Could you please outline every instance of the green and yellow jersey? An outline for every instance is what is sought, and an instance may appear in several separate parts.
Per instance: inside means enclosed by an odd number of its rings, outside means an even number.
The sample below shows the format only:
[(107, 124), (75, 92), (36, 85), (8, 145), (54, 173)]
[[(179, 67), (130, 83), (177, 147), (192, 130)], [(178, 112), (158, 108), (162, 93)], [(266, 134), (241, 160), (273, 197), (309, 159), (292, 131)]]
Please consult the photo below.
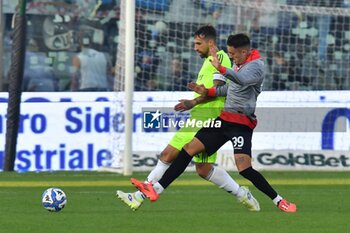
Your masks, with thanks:
[[(205, 103), (201, 103), (195, 106), (191, 111), (191, 118), (202, 119), (216, 118), (220, 113), (224, 106), (225, 97), (217, 97), (213, 100)], [(210, 56), (205, 59), (203, 64), (198, 74), (197, 78), (196, 83), (200, 85), (203, 84), (207, 88), (214, 87), (214, 79), (225, 80), (224, 78), (217, 78), (222, 76), (211, 63), (212, 56)], [(227, 54), (221, 49), (217, 54), (220, 62), (222, 66), (226, 67), (231, 68), (231, 62)], [(200, 95), (194, 92), (194, 99)]]
[[(197, 104), (190, 112), (190, 118), (203, 121), (209, 119), (218, 117), (224, 107), (225, 97), (216, 97), (214, 100), (204, 103)], [(214, 87), (214, 79), (225, 80), (215, 68), (211, 63), (212, 56), (210, 56), (205, 59), (201, 68), (198, 74), (198, 77), (196, 83), (200, 85), (203, 84), (207, 88)], [(200, 128), (182, 128), (174, 135), (169, 144), (176, 149), (181, 150), (184, 145), (191, 141), (199, 129)], [(210, 156), (201, 153), (193, 158), (196, 163), (215, 163), (216, 159), (216, 153)], [(231, 62), (228, 56), (225, 52), (221, 50), (217, 53), (219, 60), (222, 65), (226, 67), (231, 68)], [(194, 99), (200, 95), (195, 92)]]

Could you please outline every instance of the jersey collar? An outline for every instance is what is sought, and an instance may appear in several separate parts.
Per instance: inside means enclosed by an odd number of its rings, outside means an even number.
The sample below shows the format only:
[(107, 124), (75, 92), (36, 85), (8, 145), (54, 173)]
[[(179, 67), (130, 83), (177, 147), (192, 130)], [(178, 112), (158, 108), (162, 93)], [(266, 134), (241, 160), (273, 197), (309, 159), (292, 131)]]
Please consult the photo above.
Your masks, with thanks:
[(245, 64), (254, 60), (257, 60), (261, 58), (261, 56), (258, 50), (254, 49), (253, 48), (250, 52), (250, 54), (242, 64), (238, 65), (236, 65), (236, 69), (238, 70)]

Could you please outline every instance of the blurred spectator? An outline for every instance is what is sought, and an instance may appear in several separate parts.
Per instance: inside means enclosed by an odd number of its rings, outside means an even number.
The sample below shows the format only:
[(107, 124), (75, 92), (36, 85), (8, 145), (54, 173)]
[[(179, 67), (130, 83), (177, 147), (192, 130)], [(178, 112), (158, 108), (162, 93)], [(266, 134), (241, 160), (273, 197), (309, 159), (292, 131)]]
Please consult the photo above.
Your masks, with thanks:
[(135, 32), (136, 46), (142, 48), (146, 47), (150, 44), (147, 43), (152, 39), (151, 32), (150, 30), (147, 30), (147, 22), (144, 18), (145, 11), (142, 9), (136, 9), (135, 16)]
[(27, 49), (25, 56), (25, 66), (23, 78), (22, 91), (58, 91), (58, 82), (54, 74), (54, 71), (52, 67), (52, 63), (45, 53), (38, 51), (38, 45), (35, 39), (30, 39), (28, 44)]
[(88, 32), (81, 33), (79, 38), (81, 47), (81, 52), (77, 56), (73, 58), (73, 64), (75, 71), (72, 78), (71, 85), (71, 91), (107, 91), (109, 86), (107, 70), (108, 70), (108, 64), (106, 56), (103, 53), (96, 50), (91, 47), (91, 34)]
[(151, 40), (149, 46), (151, 47), (162, 46), (166, 46), (167, 41), (168, 39), (167, 37), (168, 27), (166, 23), (164, 21), (158, 20), (153, 27), (153, 28), (151, 32)]
[(219, 18), (220, 18), (224, 4), (223, 6), (223, 3), (219, 3), (214, 1), (208, 0), (193, 0), (195, 6), (202, 10), (202, 13), (208, 16), (207, 17), (205, 20), (205, 23), (208, 23), (214, 26), (217, 26)]
[(136, 7), (138, 8), (142, 8), (151, 11), (156, 11), (161, 12), (168, 11), (170, 6), (171, 0), (136, 0)]
[[(319, 34), (318, 32), (319, 37), (318, 54), (321, 64), (327, 61), (327, 50), (328, 52), (327, 44), (327, 40), (330, 29), (332, 18), (330, 15), (321, 15), (317, 16), (317, 23)], [(329, 8), (334, 7), (340, 7), (341, 5), (339, 0), (324, 0), (326, 1), (322, 1), (310, 2), (310, 5), (320, 7), (325, 7)]]
[[(348, 76), (349, 78), (350, 71), (349, 73), (350, 69), (350, 62), (348, 65), (348, 69), (346, 70), (342, 70), (345, 71), (345, 72), (336, 72), (336, 76), (334, 77), (334, 81), (336, 86), (335, 87), (336, 90), (346, 90), (346, 80)], [(347, 71), (347, 74), (346, 72)]]
[(78, 7), (80, 14), (79, 16), (84, 18), (88, 18), (92, 16), (93, 9), (96, 7), (96, 2), (98, 1), (93, 1), (79, 0), (75, 0), (75, 3)]
[(281, 52), (275, 52), (273, 56), (272, 67), (272, 75), (273, 73), (272, 82), (272, 90), (286, 90), (287, 86), (286, 84), (288, 76), (288, 64), (284, 57), (284, 54)]
[[(302, 16), (300, 12), (295, 11), (293, 12), (279, 12), (278, 26), (279, 28), (292, 29), (296, 27), (298, 27), (298, 25), (301, 20), (301, 18)], [(287, 0), (287, 4), (290, 5), (303, 5), (305, 4), (305, 0)]]
[(319, 59), (322, 63), (323, 62), (327, 60), (327, 39), (330, 28), (331, 19), (332, 19), (330, 15), (322, 15), (317, 17), (317, 20), (319, 32), (319, 42), (318, 51)]
[(350, 0), (343, 0), (342, 3), (342, 7), (345, 8), (350, 8)]
[(294, 90), (307, 89), (310, 83), (310, 81), (309, 77), (303, 75), (304, 66), (304, 62), (309, 51), (306, 50), (307, 46), (306, 45), (307, 43), (303, 40), (299, 39), (296, 43), (301, 46), (297, 46), (296, 52), (293, 54), (291, 56), (288, 63), (289, 65), (289, 74), (288, 78), (289, 84), (289, 88), (290, 90)]
[(141, 50), (136, 53), (136, 73), (137, 73), (135, 85), (135, 90), (138, 91), (146, 91), (155, 90), (157, 86), (156, 77), (156, 72), (159, 61), (158, 57), (156, 56), (154, 51), (147, 47), (143, 48), (138, 48)]
[(171, 72), (168, 78), (167, 85), (167, 90), (170, 91), (188, 91), (187, 84), (192, 81), (193, 81), (185, 66), (188, 62), (187, 60), (181, 60), (178, 58), (174, 58), (171, 63)]
[(109, 13), (107, 12), (114, 8), (116, 7), (116, 1), (114, 0), (103, 0), (99, 2), (102, 4), (96, 9), (96, 11), (97, 15), (101, 17), (102, 16)]
[[(11, 34), (10, 36), (9, 33), (4, 35), (3, 48), (3, 53), (4, 53), (2, 58), (3, 60), (3, 71), (0, 72), (2, 72), (0, 78), (6, 77), (9, 71), (11, 63), (11, 57), (12, 43)], [(2, 88), (0, 85), (0, 91), (5, 91), (4, 86)], [(4, 81), (6, 81), (5, 79)]]
[[(313, 21), (316, 21), (316, 27), (318, 30), (318, 37), (319, 41), (318, 46), (318, 58), (321, 64), (321, 67), (328, 59), (328, 42), (327, 40), (329, 36), (331, 25), (332, 19), (331, 15), (320, 14), (315, 17), (306, 17), (306, 18), (302, 20), (305, 21), (309, 23)], [(341, 7), (342, 5), (343, 0), (328, 0), (316, 1), (294, 0), (287, 0), (287, 3), (291, 5), (299, 5), (304, 6), (305, 4), (314, 7), (324, 7), (328, 8)], [(306, 16), (304, 15), (303, 15), (298, 16), (303, 18)]]

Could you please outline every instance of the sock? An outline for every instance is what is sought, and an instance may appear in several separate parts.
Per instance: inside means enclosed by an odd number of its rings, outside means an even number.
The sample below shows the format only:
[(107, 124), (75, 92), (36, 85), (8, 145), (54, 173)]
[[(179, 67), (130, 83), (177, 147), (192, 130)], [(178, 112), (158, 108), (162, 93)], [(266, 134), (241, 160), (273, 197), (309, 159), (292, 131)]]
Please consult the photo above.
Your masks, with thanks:
[(241, 187), (241, 185), (238, 190), (237, 195), (236, 195), (239, 200), (240, 200), (245, 193), (245, 192)]
[[(159, 159), (156, 165), (152, 171), (149, 174), (146, 182), (149, 182), (153, 184), (157, 182), (163, 175), (170, 165), (170, 164), (165, 163), (163, 162)], [(136, 199), (141, 202), (146, 198), (145, 194), (144, 194), (140, 191), (136, 191), (135, 194)]]
[(217, 167), (213, 167), (213, 168), (209, 174), (205, 179), (215, 184), (229, 193), (233, 194), (233, 195), (237, 196), (239, 190), (239, 186), (232, 178), (223, 168)]
[(145, 200), (146, 197), (145, 194), (144, 194), (140, 191), (136, 191), (134, 194), (135, 198), (140, 202), (143, 202), (141, 201)]
[(147, 178), (147, 181), (153, 183), (153, 184), (157, 182), (163, 175), (165, 171), (169, 168), (170, 164), (165, 163), (159, 159), (156, 165), (152, 171), (149, 174)]
[(182, 149), (177, 157), (172, 163), (166, 171), (162, 177), (157, 184), (154, 188), (158, 188), (158, 183), (165, 189), (166, 188), (178, 177), (182, 174), (190, 162), (191, 162), (192, 158), (184, 149)]
[(164, 190), (164, 189), (159, 182), (158, 182), (154, 184), (153, 187), (157, 194), (159, 194), (163, 192)]
[(277, 197), (273, 199), (273, 203), (277, 206), (278, 206), (279, 202), (283, 199), (280, 195), (277, 195)]
[(263, 176), (257, 171), (251, 167), (248, 168), (240, 172), (240, 175), (249, 180), (254, 184), (254, 186), (271, 198), (271, 200), (275, 199), (276, 198), (278, 194), (277, 193), (271, 186)]

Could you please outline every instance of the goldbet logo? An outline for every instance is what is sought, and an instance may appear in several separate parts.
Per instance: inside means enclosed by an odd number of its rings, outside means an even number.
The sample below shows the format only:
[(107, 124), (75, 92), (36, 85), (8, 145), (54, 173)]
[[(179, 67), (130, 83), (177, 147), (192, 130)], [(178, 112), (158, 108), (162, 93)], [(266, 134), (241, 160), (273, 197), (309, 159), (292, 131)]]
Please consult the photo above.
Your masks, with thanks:
[(295, 155), (292, 153), (275, 155), (271, 153), (261, 153), (257, 155), (257, 161), (261, 164), (269, 166), (275, 165), (294, 166), (301, 165), (305, 166), (324, 167), (350, 167), (349, 158), (344, 155), (336, 156), (326, 156), (320, 153), (304, 153), (299, 155)]

